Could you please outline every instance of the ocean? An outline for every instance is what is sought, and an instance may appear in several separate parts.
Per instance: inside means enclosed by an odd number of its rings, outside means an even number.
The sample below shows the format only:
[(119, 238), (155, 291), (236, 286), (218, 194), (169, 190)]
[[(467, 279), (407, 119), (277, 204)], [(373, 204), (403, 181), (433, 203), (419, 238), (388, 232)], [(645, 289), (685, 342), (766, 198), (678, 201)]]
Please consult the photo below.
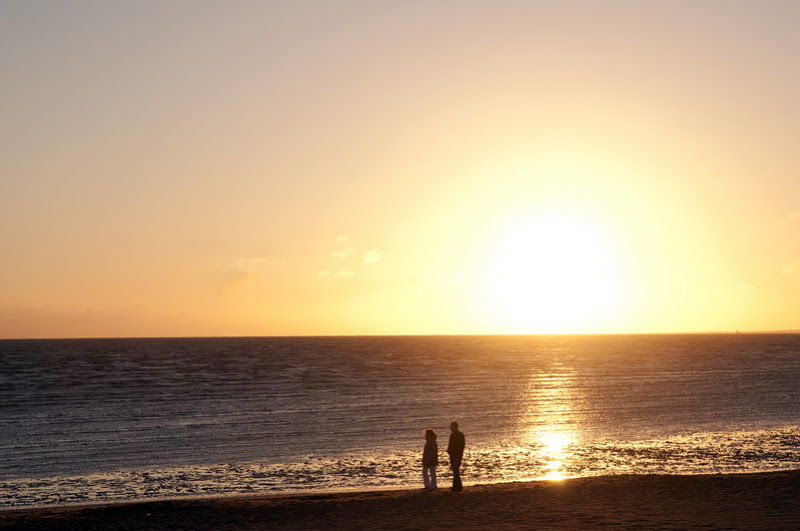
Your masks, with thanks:
[(513, 336), (453, 336), (0, 340), (0, 508), (64, 505), (152, 499), (422, 487), (421, 458), (425, 427), (439, 433), (439, 487), (451, 484), (446, 450), (450, 421), (457, 420), (468, 441), (462, 471), (464, 484), (564, 478), (612, 474), (686, 474), (752, 472), (799, 468), (800, 460), (800, 334), (695, 334), (683, 335)]

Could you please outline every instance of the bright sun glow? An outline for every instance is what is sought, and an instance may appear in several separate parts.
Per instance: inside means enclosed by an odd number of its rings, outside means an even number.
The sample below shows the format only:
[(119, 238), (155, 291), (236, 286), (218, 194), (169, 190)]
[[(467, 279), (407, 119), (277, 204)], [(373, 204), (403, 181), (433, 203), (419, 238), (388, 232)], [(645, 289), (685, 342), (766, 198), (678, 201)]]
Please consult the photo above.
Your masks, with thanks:
[(595, 220), (569, 209), (550, 209), (515, 217), (501, 230), (488, 251), (482, 276), (482, 303), (490, 314), (490, 319), (505, 332), (520, 333), (576, 333), (601, 331), (614, 326), (613, 319), (624, 307), (624, 285), (620, 265), (621, 260), (608, 234)]

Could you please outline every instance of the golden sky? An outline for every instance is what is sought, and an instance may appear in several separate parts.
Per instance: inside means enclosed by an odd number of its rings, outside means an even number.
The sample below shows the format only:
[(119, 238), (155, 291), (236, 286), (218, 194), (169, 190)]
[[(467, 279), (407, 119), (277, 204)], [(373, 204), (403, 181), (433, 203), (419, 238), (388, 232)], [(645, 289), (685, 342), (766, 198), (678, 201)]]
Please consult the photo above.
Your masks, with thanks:
[(786, 1), (331, 1), (7, 1), (0, 3), (0, 248), (0, 337), (656, 332), (800, 329), (800, 68), (800, 2)]

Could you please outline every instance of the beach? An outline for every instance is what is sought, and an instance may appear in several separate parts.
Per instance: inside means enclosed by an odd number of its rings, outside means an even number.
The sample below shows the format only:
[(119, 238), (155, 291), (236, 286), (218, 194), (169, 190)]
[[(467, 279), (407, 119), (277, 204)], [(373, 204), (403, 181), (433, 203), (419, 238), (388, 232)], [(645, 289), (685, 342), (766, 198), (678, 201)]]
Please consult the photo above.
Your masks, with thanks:
[(187, 499), (89, 506), (8, 510), (0, 512), (0, 526), (4, 529), (417, 529), (453, 528), (472, 529), (797, 529), (800, 525), (800, 470), (745, 474), (673, 475), (626, 475), (466, 486), (463, 492), (453, 492), (444, 486), (435, 492), (422, 489), (295, 495), (281, 495), (223, 498)]
[[(195, 338), (7, 341), (0, 345), (0, 382), (5, 386), (0, 435), (0, 527), (24, 529), (421, 529), (454, 527), (480, 529), (714, 528), (745, 529), (800, 529), (800, 472), (785, 472), (800, 467), (800, 335), (707, 335), (560, 337)], [(423, 491), (420, 466), (425, 427), (437, 430), (442, 451), (451, 421), (458, 420), (468, 442), (462, 469), (465, 491)], [(441, 487), (449, 487), (451, 477), (446, 462), (440, 464)], [(430, 392), (430, 381), (419, 374), (436, 376), (436, 392)]]

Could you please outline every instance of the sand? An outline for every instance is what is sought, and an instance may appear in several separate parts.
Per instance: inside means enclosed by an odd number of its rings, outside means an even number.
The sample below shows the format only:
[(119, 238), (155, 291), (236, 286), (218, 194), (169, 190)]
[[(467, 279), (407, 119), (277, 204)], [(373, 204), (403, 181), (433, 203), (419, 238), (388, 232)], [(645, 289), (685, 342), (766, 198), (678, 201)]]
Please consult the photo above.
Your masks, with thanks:
[(746, 474), (680, 476), (674, 475), (646, 475), (612, 476), (562, 480), (466, 486), (464, 492), (407, 490), (328, 494), (158, 501), (108, 505), (41, 509), (17, 509), (0, 511), (0, 527), (17, 529), (431, 529), (800, 529), (800, 471)]

